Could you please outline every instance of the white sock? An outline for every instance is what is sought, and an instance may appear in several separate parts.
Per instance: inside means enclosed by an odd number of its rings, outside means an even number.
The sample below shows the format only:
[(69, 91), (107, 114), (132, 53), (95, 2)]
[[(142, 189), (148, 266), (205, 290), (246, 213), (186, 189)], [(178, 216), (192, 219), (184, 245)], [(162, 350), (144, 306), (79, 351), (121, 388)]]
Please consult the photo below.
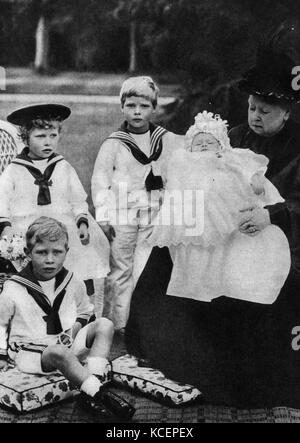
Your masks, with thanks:
[(86, 362), (87, 360), (87, 368), (91, 374), (103, 376), (106, 372), (106, 368), (108, 364), (108, 360), (106, 358), (100, 357), (87, 357)]
[(84, 381), (80, 389), (83, 392), (92, 397), (94, 397), (99, 390), (102, 385), (98, 378), (93, 375), (91, 375)]

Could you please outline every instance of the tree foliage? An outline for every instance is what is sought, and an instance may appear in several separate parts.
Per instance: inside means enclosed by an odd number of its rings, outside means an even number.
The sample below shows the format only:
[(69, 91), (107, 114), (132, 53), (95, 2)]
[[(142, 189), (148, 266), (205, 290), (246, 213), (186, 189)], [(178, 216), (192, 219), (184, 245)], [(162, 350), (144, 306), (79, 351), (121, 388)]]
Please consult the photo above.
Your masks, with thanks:
[(52, 50), (54, 64), (60, 46), (65, 47), (66, 67), (106, 70), (113, 69), (124, 69), (129, 53), (129, 24), (133, 21), (138, 23), (137, 47), (141, 70), (170, 71), (189, 76), (189, 82), (201, 81), (210, 77), (211, 81), (226, 80), (252, 60), (260, 36), (283, 20), (299, 16), (300, 12), (295, 0), (230, 0), (139, 0), (0, 0), (1, 11), (8, 10), (7, 17), (1, 27), (1, 45), (16, 38), (16, 44), (7, 47), (17, 61), (21, 36), (23, 41), (22, 47), (27, 46), (25, 53), (32, 54), (34, 32), (39, 15), (43, 13), (50, 21), (54, 41)]
[[(0, 0), (1, 13), (0, 32), (1, 64), (27, 65), (34, 60), (34, 37), (38, 18), (41, 13), (45, 14), (51, 25), (50, 42), (50, 65), (56, 69), (66, 69), (112, 71), (124, 71), (128, 70), (132, 46), (132, 37), (130, 26), (135, 23), (134, 46), (137, 68), (142, 73), (160, 73), (183, 85), (184, 94), (191, 97), (190, 110), (209, 105), (228, 116), (227, 106), (237, 94), (231, 88), (233, 80), (238, 78), (244, 70), (253, 63), (257, 46), (261, 37), (279, 25), (282, 21), (300, 19), (300, 10), (295, 0), (215, 0)], [(190, 123), (187, 116), (182, 131)]]

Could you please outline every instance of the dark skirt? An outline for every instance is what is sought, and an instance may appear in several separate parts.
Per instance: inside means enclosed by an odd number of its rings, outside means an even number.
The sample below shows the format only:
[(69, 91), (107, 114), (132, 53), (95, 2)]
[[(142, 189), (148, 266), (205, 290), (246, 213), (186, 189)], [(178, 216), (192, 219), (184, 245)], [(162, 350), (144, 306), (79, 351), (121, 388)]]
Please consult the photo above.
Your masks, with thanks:
[(266, 407), (283, 406), (300, 407), (300, 350), (297, 352), (297, 337), (293, 333), (298, 325), (300, 338), (300, 292), (299, 275), (292, 271), (275, 304), (271, 305), (264, 305), (221, 297), (209, 303), (171, 296), (166, 293), (172, 270), (172, 263), (168, 248), (154, 248), (133, 294), (130, 315), (126, 331), (126, 344), (129, 353), (149, 361), (152, 367), (159, 369), (169, 378), (198, 387), (208, 403), (240, 407)]

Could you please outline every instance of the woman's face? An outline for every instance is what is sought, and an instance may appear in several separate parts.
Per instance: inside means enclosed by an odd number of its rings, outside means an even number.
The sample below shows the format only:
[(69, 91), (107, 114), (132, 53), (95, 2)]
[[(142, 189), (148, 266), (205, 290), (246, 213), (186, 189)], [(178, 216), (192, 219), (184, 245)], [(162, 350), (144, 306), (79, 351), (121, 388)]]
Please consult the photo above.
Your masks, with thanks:
[(255, 133), (259, 135), (268, 137), (274, 135), (280, 131), (284, 126), (290, 115), (289, 110), (285, 109), (279, 105), (275, 104), (269, 104), (267, 103), (259, 97), (254, 95), (250, 95), (248, 103), (249, 103), (248, 114), (248, 123), (250, 127)]
[(192, 142), (191, 149), (192, 152), (206, 151), (210, 151), (217, 152), (220, 150), (220, 144), (216, 138), (212, 135), (207, 133), (200, 133), (196, 135), (195, 136)]

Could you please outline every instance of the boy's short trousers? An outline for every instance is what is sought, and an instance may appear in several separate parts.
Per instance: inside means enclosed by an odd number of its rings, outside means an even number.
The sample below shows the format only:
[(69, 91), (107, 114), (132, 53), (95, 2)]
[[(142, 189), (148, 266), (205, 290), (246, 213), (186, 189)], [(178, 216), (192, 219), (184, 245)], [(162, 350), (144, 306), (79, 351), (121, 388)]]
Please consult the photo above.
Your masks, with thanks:
[[(52, 374), (58, 372), (58, 371), (49, 372), (47, 373), (43, 371), (41, 359), (43, 352), (52, 344), (46, 345), (27, 344), (20, 347), (22, 348), (18, 352), (14, 353), (13, 358), (19, 370), (24, 373), (40, 375), (47, 375)], [(70, 349), (79, 360), (79, 361), (83, 362), (89, 354), (90, 350), (87, 347), (86, 343), (88, 330), (89, 330), (89, 324), (79, 331)], [(57, 344), (54, 340), (53, 345)]]

